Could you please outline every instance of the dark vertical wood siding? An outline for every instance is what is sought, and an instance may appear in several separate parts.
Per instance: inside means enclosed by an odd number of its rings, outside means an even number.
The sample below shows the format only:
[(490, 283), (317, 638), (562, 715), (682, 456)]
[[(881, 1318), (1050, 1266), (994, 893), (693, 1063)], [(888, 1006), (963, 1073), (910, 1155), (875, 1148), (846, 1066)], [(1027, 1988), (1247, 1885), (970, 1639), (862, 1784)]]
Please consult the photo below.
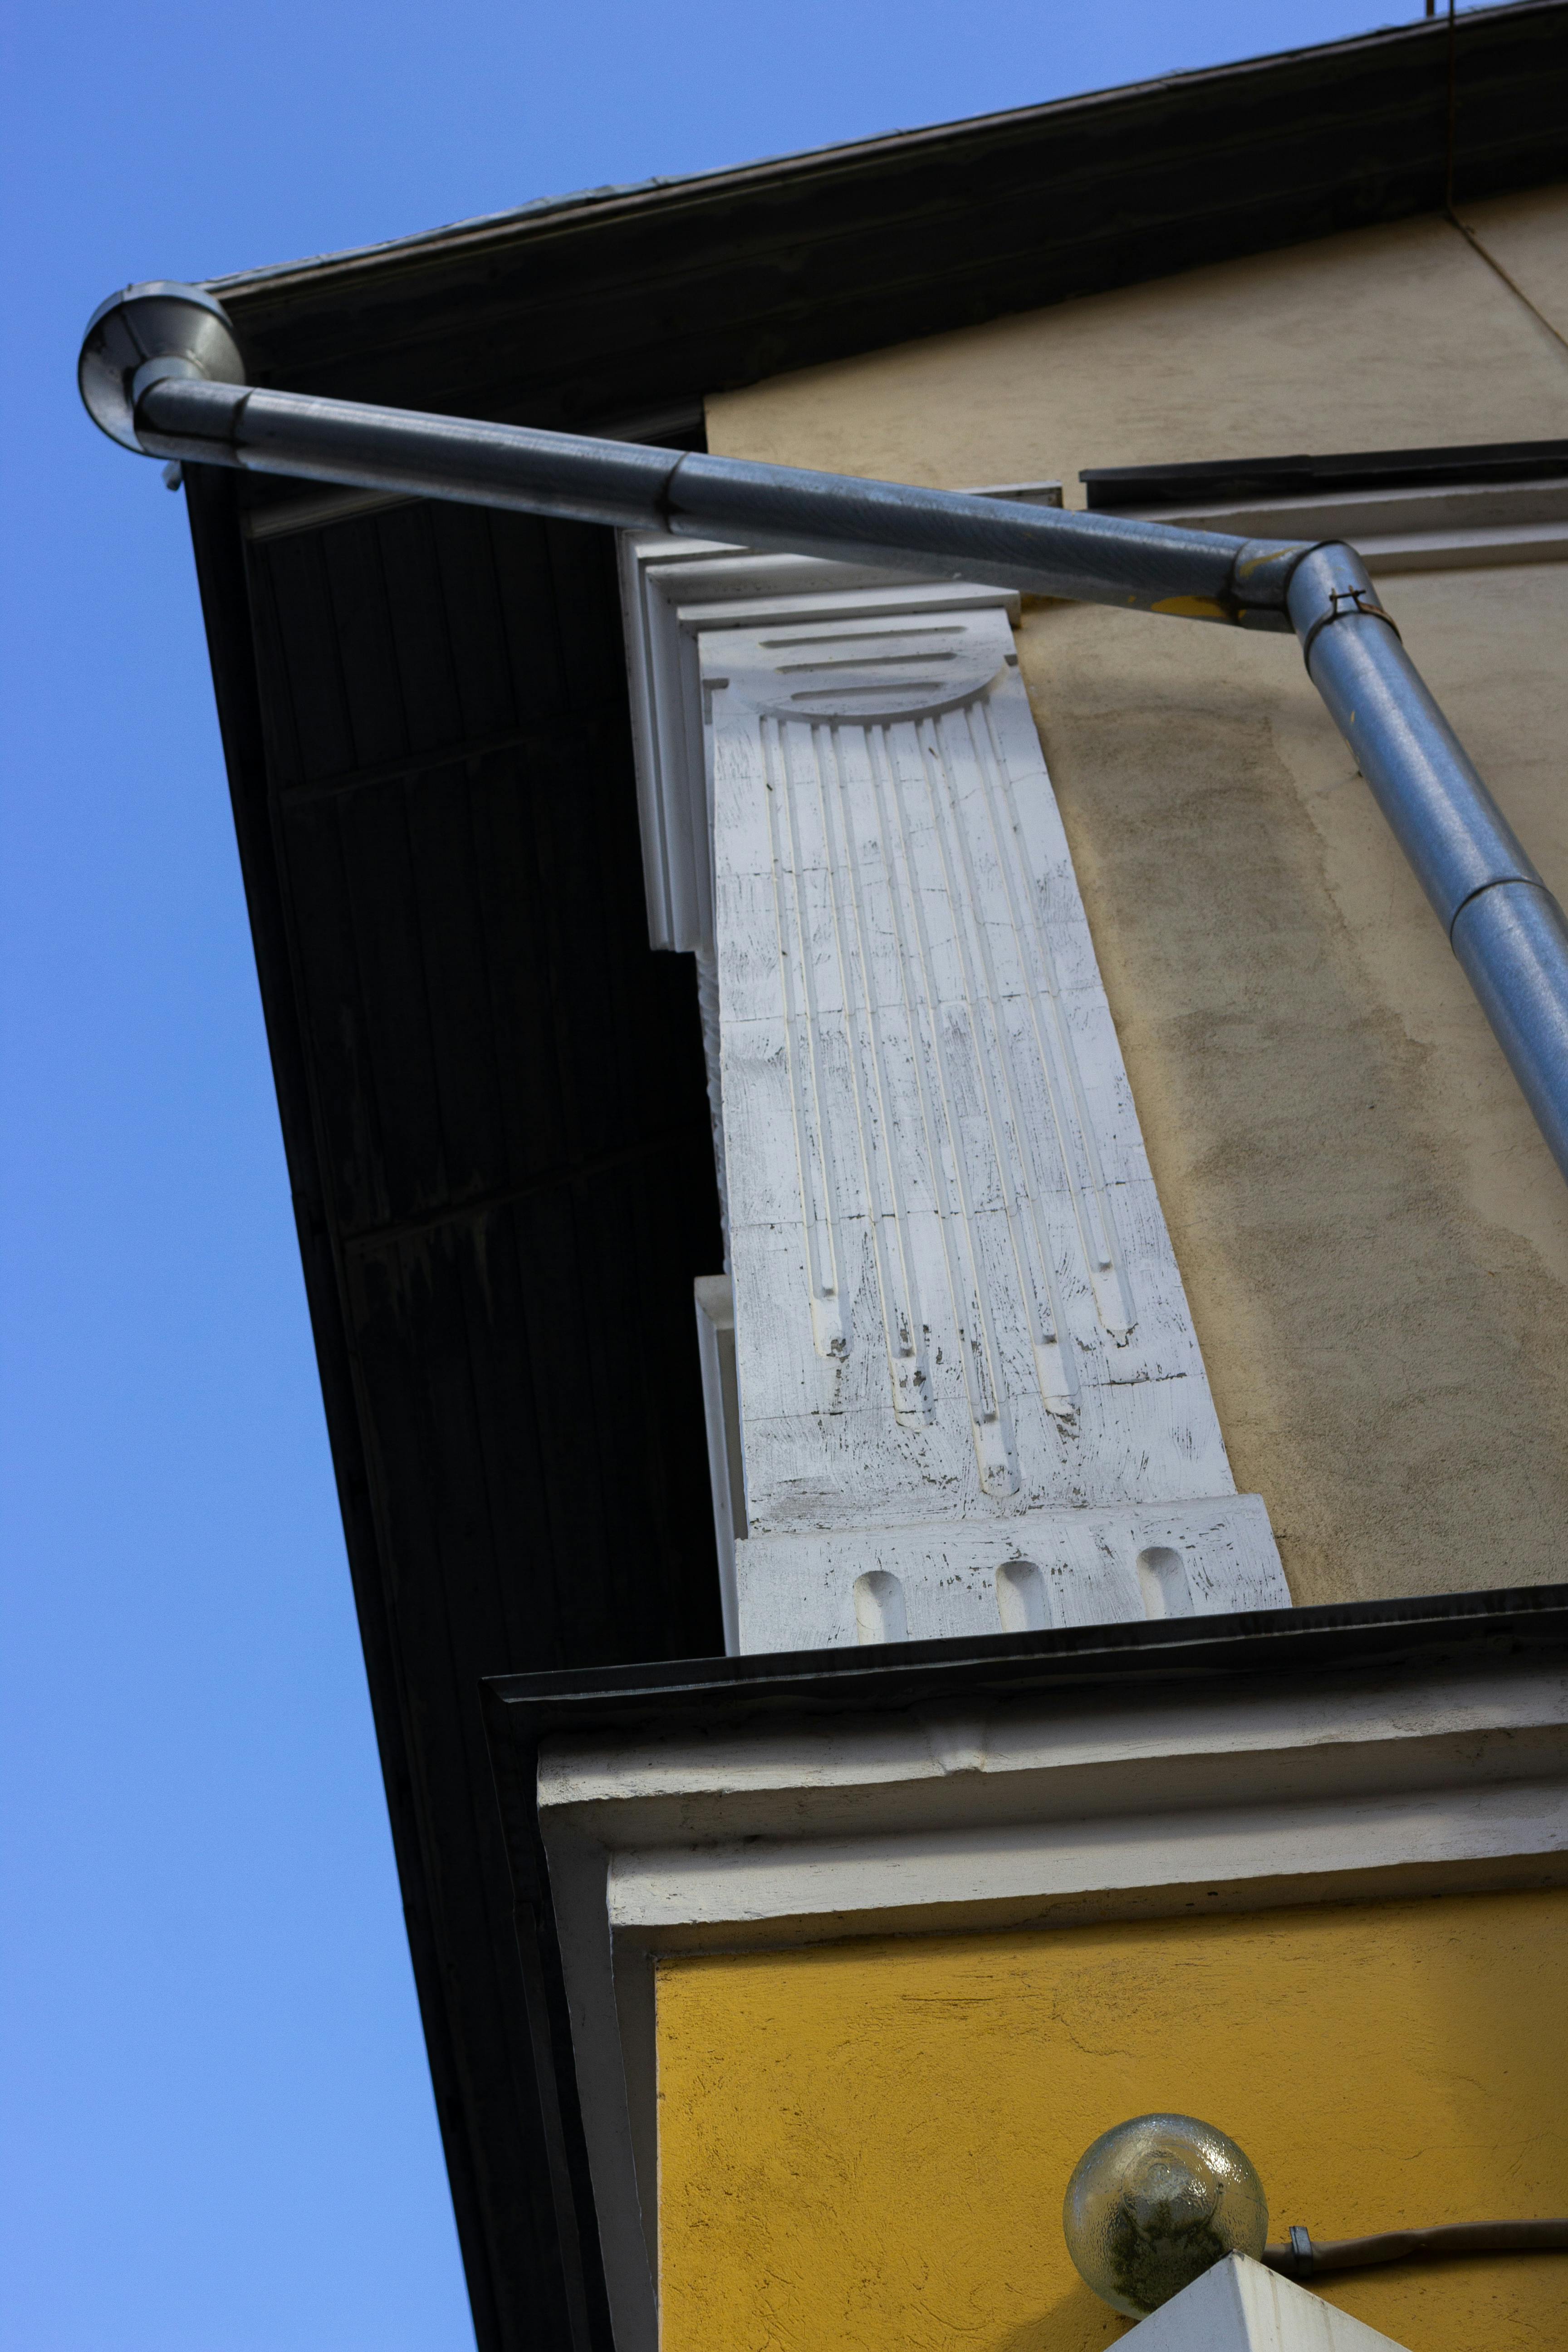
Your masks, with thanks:
[(277, 838), (294, 933), (300, 1011), (315, 1079), (318, 1127), (390, 1560), (425, 1582), (486, 1570), (497, 1596), (490, 1652), (538, 1665), (687, 1654), (720, 1646), (689, 1281), (721, 1262), (692, 967), (647, 949), (609, 535), (421, 505), (259, 544), (250, 567)]
[(422, 2002), (481, 2345), (567, 2345), (603, 2325), (594, 2262), (574, 2277), (580, 2151), (549, 2144), (516, 1967), (511, 1895), (479, 1704), (485, 1675), (702, 1655), (722, 1650), (690, 1282), (722, 1262), (692, 964), (647, 950), (613, 549), (607, 532), (434, 506), (410, 506), (251, 545), (242, 560), (232, 479), (198, 471), (191, 489), (208, 620), (230, 646), (245, 604), (253, 660), (219, 663), (220, 702), (306, 1271)]

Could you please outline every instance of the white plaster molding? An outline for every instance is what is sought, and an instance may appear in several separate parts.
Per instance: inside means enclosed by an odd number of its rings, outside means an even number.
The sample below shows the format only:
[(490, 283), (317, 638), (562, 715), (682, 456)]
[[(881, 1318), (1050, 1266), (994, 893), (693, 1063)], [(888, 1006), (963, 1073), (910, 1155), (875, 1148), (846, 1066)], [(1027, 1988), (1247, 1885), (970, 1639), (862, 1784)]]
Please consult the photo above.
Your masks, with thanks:
[(685, 541), (626, 536), (621, 558), (652, 940), (699, 955), (732, 1291), (739, 1439), (722, 1450), (742, 1463), (744, 1507), (715, 1510), (742, 1650), (774, 1651), (1289, 1604), (1263, 1502), (1236, 1493), (1178, 1272), (1155, 1194), (1068, 852), (1013, 647), (1006, 591)]
[(940, 578), (930, 579), (811, 557), (759, 553), (722, 542), (623, 532), (618, 544), (650, 943), (657, 949), (713, 954), (711, 849), (698, 648), (701, 633), (795, 616), (825, 623), (939, 608), (1019, 610), (1017, 593)]
[[(839, 1646), (855, 1640), (960, 1638), (1068, 1625), (1289, 1606), (1274, 1537), (1261, 1497), (1231, 1492), (1136, 1506), (1037, 1509), (960, 1526), (889, 1520), (873, 1527), (773, 1532), (756, 1528), (734, 1553), (745, 1651)], [(857, 1633), (856, 1612), (894, 1593), (894, 1583), (897, 1580), (898, 1633)], [(1125, 1431), (1111, 1437), (1127, 1447), (1137, 1441)]]
[(1132, 2329), (1123, 2340), (1139, 2352), (1405, 2352), (1394, 2340), (1339, 2309), (1300, 2285), (1244, 2255), (1233, 2255), (1206, 2273)]
[(681, 1951), (764, 1948), (885, 1933), (1036, 1928), (1088, 1921), (1568, 1881), (1568, 1678), (1547, 1670), (1510, 1666), (1194, 1690), (1095, 1691), (987, 1706), (773, 1725), (700, 1739), (553, 1740), (541, 1753), (537, 1787), (618, 2344), (650, 2352), (656, 2336), (654, 1958)]

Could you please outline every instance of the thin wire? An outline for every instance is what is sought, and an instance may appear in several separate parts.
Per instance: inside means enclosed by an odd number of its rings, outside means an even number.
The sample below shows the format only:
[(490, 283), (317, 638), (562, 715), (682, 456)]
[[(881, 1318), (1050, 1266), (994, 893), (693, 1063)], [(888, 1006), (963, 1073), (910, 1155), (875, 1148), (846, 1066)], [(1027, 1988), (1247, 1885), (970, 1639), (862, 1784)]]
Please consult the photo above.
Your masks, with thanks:
[(1483, 243), (1476, 232), (1449, 208), (1446, 207), (1449, 220), (1488, 266), (1564, 350), (1568, 353), (1568, 339), (1537, 306)]
[[(1568, 338), (1552, 323), (1489, 250), (1474, 229), (1458, 217), (1454, 206), (1454, 184), (1458, 96), (1456, 0), (1448, 0), (1447, 55), (1447, 132), (1444, 211), (1449, 222), (1510, 290), (1566, 352)], [(1426, 15), (1434, 16), (1436, 0), (1427, 0)]]
[(1456, 0), (1448, 0), (1447, 50), (1447, 133), (1445, 184), (1445, 209), (1453, 219), (1453, 204), (1457, 114), (1457, 36)]

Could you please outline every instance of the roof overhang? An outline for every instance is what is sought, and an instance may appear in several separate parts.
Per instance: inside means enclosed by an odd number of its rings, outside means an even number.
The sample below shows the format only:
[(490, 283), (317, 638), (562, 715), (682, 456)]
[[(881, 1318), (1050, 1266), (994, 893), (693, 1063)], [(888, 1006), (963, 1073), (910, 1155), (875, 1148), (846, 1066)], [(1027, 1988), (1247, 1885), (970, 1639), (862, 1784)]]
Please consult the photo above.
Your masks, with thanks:
[[(420, 506), (359, 515), (330, 506), (274, 537), (247, 530), (255, 507), (289, 490), (193, 467), (186, 474), (209, 642), (310, 1302), (432, 2072), (481, 2352), (604, 2341), (604, 2304), (547, 1898), (527, 1875), (532, 1781), (522, 1770), (503, 1842), (481, 1717), (481, 1678), (527, 1666), (558, 1676), (499, 1689), (507, 1755), (564, 1721), (666, 1722), (709, 1707), (907, 1706), (938, 1670), (954, 1689), (998, 1672), (996, 1643), (881, 1663), (667, 1662), (717, 1640), (700, 1399), (695, 1368), (648, 1338), (689, 1324), (691, 1274), (713, 1271), (717, 1230), (696, 1010), (671, 960), (647, 956), (614, 564), (595, 531)], [(1418, 24), (1327, 47), (683, 181), (589, 194), (367, 250), (216, 281), (258, 383), (460, 414), (673, 439), (699, 433), (705, 394), (1015, 311), (1440, 207), (1449, 165), (1447, 29)], [(1455, 185), (1463, 199), (1542, 184), (1568, 169), (1568, 0), (1527, 0), (1457, 19)], [(607, 1452), (601, 1438), (641, 1370), (643, 1443)], [(614, 1015), (620, 1058), (595, 1087), (581, 1083)], [(1144, 1650), (1110, 1643), (1109, 1672), (1142, 1674)]]
[[(1321, 47), (692, 177), (578, 194), (366, 249), (212, 281), (244, 335), (255, 382), (546, 425), (628, 424), (698, 406), (703, 395), (779, 373), (1184, 269), (1440, 208), (1448, 184), (1449, 51), (1447, 26), (1425, 21)], [(1568, 10), (1560, 0), (1523, 0), (1460, 15), (1455, 26), (1453, 189), (1466, 200), (1543, 183), (1568, 172)]]

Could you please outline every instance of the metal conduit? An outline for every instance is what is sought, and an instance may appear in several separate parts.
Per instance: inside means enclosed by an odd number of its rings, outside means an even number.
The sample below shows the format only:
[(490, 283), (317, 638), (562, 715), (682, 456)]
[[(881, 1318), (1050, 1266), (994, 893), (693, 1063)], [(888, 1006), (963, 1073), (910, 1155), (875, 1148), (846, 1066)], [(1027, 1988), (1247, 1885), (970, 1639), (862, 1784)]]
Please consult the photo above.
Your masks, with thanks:
[(1251, 541), (1110, 516), (1013, 505), (965, 495), (248, 387), (235, 333), (221, 306), (201, 289), (153, 282), (110, 298), (89, 320), (78, 375), (93, 420), (125, 446), (157, 457), (780, 550), (943, 573), (1061, 598), (1299, 635), (1308, 668), (1442, 923), (1564, 1176), (1568, 1176), (1568, 924), (1407, 656), (1356, 551), (1343, 544)]
[(1290, 2278), (1302, 2279), (1342, 2271), (1392, 2263), (1544, 2252), (1568, 2252), (1568, 2218), (1483, 2222), (1402, 2229), (1345, 2240), (1314, 2242), (1306, 2227), (1291, 2227), (1287, 2242), (1267, 2245), (1261, 2258), (1265, 2265)]

